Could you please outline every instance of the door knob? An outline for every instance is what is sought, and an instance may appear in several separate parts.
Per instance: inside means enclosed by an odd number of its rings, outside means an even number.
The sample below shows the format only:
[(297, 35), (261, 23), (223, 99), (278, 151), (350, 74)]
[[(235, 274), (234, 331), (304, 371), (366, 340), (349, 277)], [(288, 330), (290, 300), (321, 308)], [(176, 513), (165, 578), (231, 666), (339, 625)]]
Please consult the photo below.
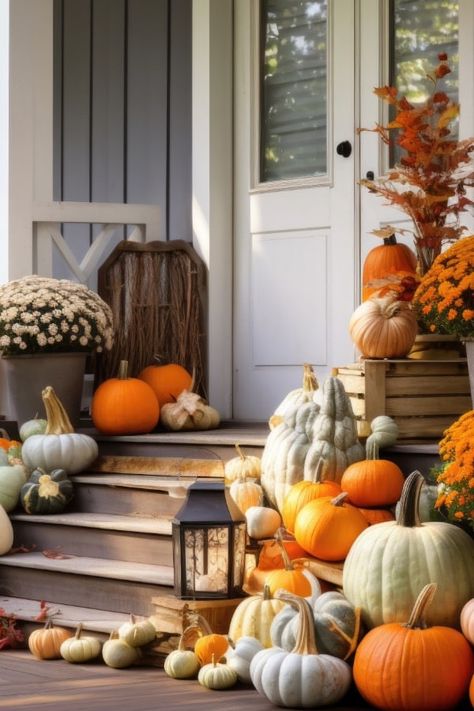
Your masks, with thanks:
[(375, 177), (374, 172), (369, 170), (366, 174), (366, 179), (373, 181)]
[(350, 142), (347, 140), (341, 142), (337, 145), (336, 150), (337, 154), (342, 156), (346, 158), (350, 156), (352, 151), (352, 147)]

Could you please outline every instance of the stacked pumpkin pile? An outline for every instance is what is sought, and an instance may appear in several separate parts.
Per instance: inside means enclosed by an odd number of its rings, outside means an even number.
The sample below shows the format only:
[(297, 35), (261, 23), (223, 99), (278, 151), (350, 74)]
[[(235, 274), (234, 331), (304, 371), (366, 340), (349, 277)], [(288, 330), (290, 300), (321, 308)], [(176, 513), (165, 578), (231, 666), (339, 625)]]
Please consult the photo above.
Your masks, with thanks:
[(220, 416), (217, 410), (209, 405), (203, 397), (193, 391), (194, 381), (192, 376), (183, 366), (173, 363), (165, 365), (149, 365), (140, 372), (137, 377), (130, 377), (128, 373), (128, 361), (121, 361), (118, 376), (104, 380), (94, 392), (91, 405), (91, 415), (94, 426), (103, 434), (111, 435), (142, 434), (151, 432), (160, 424), (167, 430), (178, 431), (214, 429), (219, 426)]

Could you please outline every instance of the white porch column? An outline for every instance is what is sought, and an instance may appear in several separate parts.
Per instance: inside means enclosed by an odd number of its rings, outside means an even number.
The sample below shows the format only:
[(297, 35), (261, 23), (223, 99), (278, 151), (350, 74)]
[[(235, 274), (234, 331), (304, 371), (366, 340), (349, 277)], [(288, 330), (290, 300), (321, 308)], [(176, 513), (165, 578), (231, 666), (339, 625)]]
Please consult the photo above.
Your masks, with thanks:
[(32, 205), (34, 201), (52, 201), (53, 111), (53, 0), (0, 0), (0, 238), (3, 258), (0, 262), (0, 283), (28, 274), (33, 272)]
[(192, 157), (193, 201), (193, 245), (208, 266), (208, 348), (209, 398), (211, 404), (218, 409), (225, 419), (232, 416), (232, 272), (233, 190), (232, 144), (232, 61), (233, 47), (232, 0), (193, 0), (193, 109), (192, 124), (193, 153)]

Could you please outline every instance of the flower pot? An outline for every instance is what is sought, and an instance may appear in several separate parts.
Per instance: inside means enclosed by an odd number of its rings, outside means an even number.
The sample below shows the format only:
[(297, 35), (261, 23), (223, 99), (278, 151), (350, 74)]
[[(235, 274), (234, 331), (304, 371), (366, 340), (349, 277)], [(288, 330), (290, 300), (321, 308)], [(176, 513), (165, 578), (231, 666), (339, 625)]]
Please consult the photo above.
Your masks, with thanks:
[(19, 426), (36, 415), (42, 418), (46, 417), (42, 399), (42, 390), (48, 385), (52, 386), (65, 408), (70, 418), (71, 422), (75, 428), (79, 424), (84, 378), (85, 364), (88, 353), (41, 353), (10, 356), (2, 356), (3, 377), (7, 393), (7, 419), (16, 420)]

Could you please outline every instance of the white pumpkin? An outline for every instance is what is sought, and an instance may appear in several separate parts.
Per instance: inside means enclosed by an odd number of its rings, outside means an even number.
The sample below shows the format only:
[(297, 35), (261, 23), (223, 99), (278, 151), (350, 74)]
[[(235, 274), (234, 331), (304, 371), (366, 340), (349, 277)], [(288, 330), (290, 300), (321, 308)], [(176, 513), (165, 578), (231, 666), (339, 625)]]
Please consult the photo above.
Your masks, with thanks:
[(102, 647), (102, 641), (97, 637), (82, 635), (82, 624), (79, 624), (77, 628), (74, 636), (63, 641), (60, 648), (60, 654), (62, 658), (71, 663), (83, 663), (97, 658), (100, 654)]
[(3, 555), (9, 552), (12, 547), (14, 538), (13, 528), (10, 519), (3, 506), (0, 506), (0, 555)]
[(261, 462), (260, 457), (252, 455), (245, 454), (237, 442), (235, 446), (238, 456), (230, 459), (225, 463), (224, 470), (225, 484), (231, 484), (235, 481), (239, 480), (259, 480), (261, 473)]
[(46, 412), (48, 424), (45, 433), (33, 435), (27, 438), (22, 447), (22, 456), (25, 466), (32, 470), (38, 467), (47, 471), (59, 468), (70, 474), (74, 474), (86, 469), (98, 457), (98, 445), (93, 438), (85, 434), (75, 433), (67, 414), (52, 387), (48, 386), (42, 392), (42, 397)]
[(124, 640), (133, 647), (140, 647), (154, 640), (156, 636), (156, 630), (150, 619), (145, 619), (141, 621), (137, 621), (134, 615), (130, 615), (130, 620), (124, 623), (119, 627), (118, 632), (119, 638)]
[(303, 366), (303, 380), (302, 387), (293, 390), (289, 392), (275, 410), (269, 421), (269, 427), (272, 430), (284, 421), (285, 417), (295, 408), (309, 402), (315, 401), (315, 397), (318, 387), (318, 383), (311, 364), (305, 363)]
[(105, 642), (102, 648), (102, 656), (106, 665), (113, 668), (119, 669), (128, 667), (137, 662), (140, 657), (140, 652), (139, 648), (130, 646), (125, 640), (117, 638), (117, 632), (115, 631), (111, 633), (110, 639)]
[(281, 525), (282, 521), (279, 512), (272, 508), (261, 506), (251, 506), (246, 510), (245, 515), (247, 526), (247, 532), (250, 537), (259, 540), (272, 537)]
[(254, 637), (244, 636), (239, 639), (235, 645), (228, 650), (226, 654), (227, 665), (236, 672), (239, 680), (243, 683), (251, 683), (250, 672), (250, 662), (256, 653), (264, 649), (262, 643)]
[(7, 513), (13, 511), (17, 505), (20, 497), (21, 488), (25, 482), (25, 475), (24, 468), (20, 465), (12, 466), (0, 466), (0, 503)]

